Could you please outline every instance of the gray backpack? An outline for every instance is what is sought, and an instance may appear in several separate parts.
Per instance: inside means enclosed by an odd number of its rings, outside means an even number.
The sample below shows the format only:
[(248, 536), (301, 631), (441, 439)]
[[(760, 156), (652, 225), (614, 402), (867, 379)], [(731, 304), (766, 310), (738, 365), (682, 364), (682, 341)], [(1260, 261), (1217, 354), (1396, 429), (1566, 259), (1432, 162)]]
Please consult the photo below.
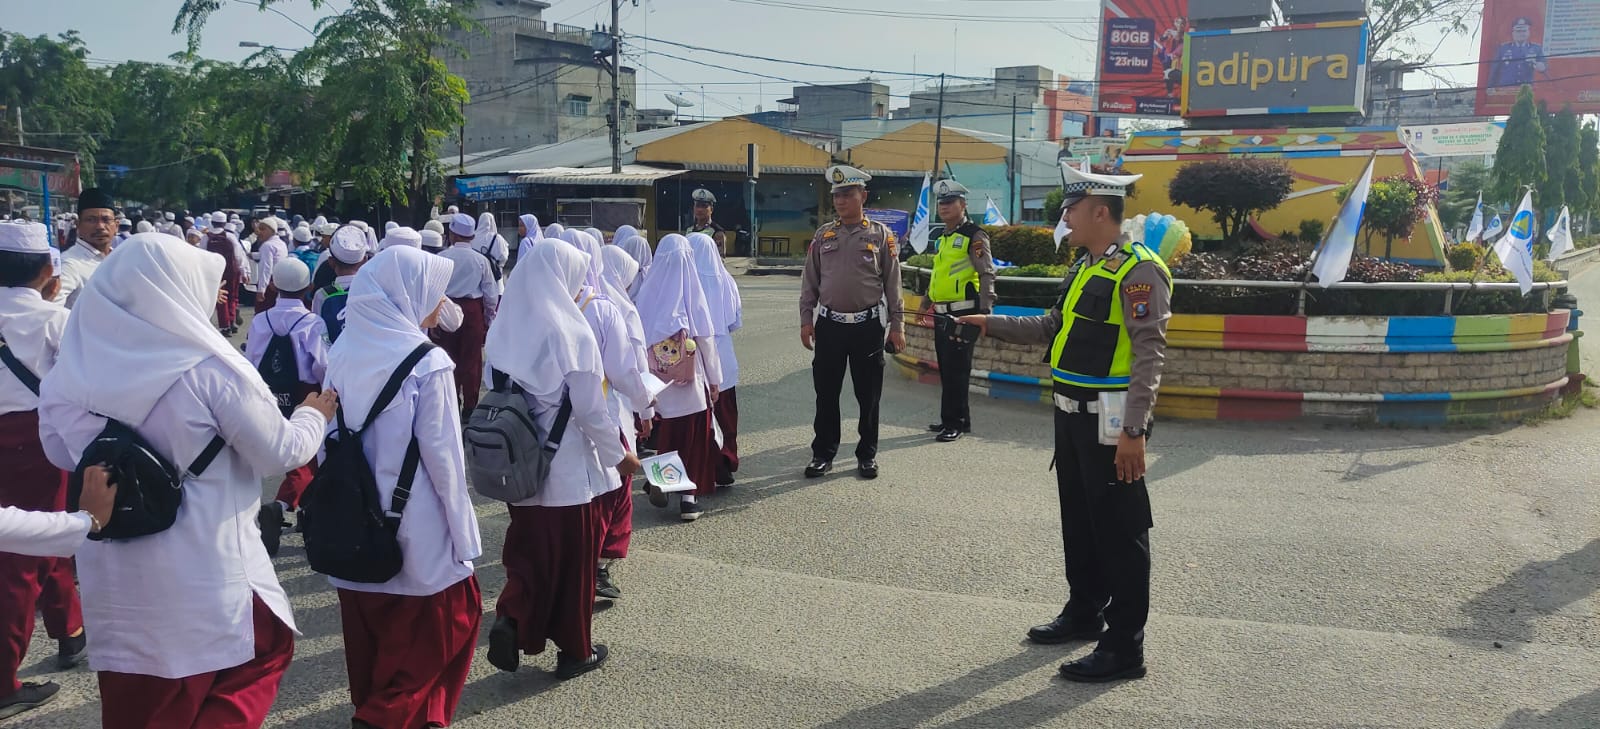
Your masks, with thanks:
[(556, 419), (548, 435), (539, 431), (535, 416), (529, 411), (523, 389), (502, 372), (491, 371), (492, 389), (484, 395), (469, 417), (463, 431), (464, 448), (473, 487), (480, 495), (509, 503), (520, 502), (537, 496), (542, 490), (571, 414), (571, 402), (565, 390)]

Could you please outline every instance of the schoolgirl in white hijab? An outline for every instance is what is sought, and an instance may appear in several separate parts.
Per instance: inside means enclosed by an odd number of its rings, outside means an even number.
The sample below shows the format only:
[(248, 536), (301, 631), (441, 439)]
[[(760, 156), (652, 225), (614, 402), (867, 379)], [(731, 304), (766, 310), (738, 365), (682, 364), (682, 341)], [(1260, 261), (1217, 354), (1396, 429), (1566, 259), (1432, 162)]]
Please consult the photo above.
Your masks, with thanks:
[(687, 237), (693, 252), (696, 269), (710, 309), (722, 378), (718, 385), (719, 393), (714, 412), (719, 434), (722, 459), (717, 478), (718, 485), (731, 485), (739, 466), (737, 446), (738, 411), (736, 390), (739, 368), (731, 334), (742, 327), (742, 302), (737, 285), (725, 267), (719, 248), (711, 236), (701, 233), (692, 233)]
[(647, 276), (653, 261), (653, 251), (647, 239), (642, 235), (635, 233), (623, 238), (623, 232), (619, 230), (618, 238), (619, 246), (638, 263), (639, 270), (637, 279), (629, 286), (629, 294), (636, 297), (643, 278)]
[[(361, 442), (376, 477), (379, 500), (388, 509), (412, 438), (417, 440), (421, 457), (398, 533), (404, 564), (399, 574), (382, 584), (355, 583), (329, 578), (338, 591), (355, 718), (369, 726), (448, 725), (459, 701), (476, 642), (481, 614), (481, 597), (472, 561), (482, 556), (482, 545), (475, 511), (468, 492), (452, 359), (441, 349), (435, 348), (410, 370), (394, 400), (377, 416)], [(453, 261), (398, 244), (382, 251), (360, 269), (350, 287), (343, 332), (329, 353), (328, 385), (345, 393), (344, 422), (360, 428), (394, 369), (427, 338), (423, 331), (440, 317)], [(402, 673), (387, 667), (406, 666)]]
[(553, 223), (545, 227), (544, 232), (544, 238), (560, 238), (565, 229), (564, 227), (558, 223)]
[(98, 672), (105, 727), (187, 726), (220, 724), (211, 701), (161, 702), (181, 679), (213, 674), (253, 688), (231, 694), (232, 707), (252, 726), (262, 724), (292, 653), (294, 625), (288, 599), (278, 582), (257, 528), (262, 479), (286, 472), (314, 457), (332, 411), (333, 392), (312, 397), (286, 420), (263, 381), (239, 351), (220, 335), (210, 320), (221, 284), (224, 260), (163, 233), (134, 235), (103, 263), (82, 293), (66, 329), (58, 361), (42, 381), (39, 431), (47, 455), (57, 467), (70, 470), (110, 416), (136, 429), (157, 451), (181, 466), (192, 462), (216, 435), (227, 444), (202, 475), (186, 479), (184, 503), (170, 529), (135, 539), (84, 544), (77, 557), (85, 623), (94, 640), (90, 666)]
[(479, 217), (474, 232), (474, 236), (471, 247), (493, 260), (502, 269), (501, 278), (496, 281), (500, 291), (503, 295), (504, 267), (509, 257), (509, 247), (505, 238), (499, 234), (495, 219), (494, 214), (489, 212), (482, 212)]
[[(655, 442), (658, 452), (678, 451), (697, 489), (695, 493), (681, 496), (680, 515), (686, 521), (697, 519), (701, 511), (696, 498), (714, 493), (720, 453), (714, 438), (710, 408), (718, 394), (717, 385), (722, 379), (715, 341), (716, 329), (685, 237), (673, 233), (663, 237), (650, 272), (646, 276), (635, 302), (641, 317), (645, 338), (651, 348), (683, 331), (686, 341), (694, 342), (697, 363), (694, 382), (671, 384), (657, 396), (658, 423)], [(660, 507), (667, 503), (658, 492), (651, 491), (652, 503)]]
[(570, 245), (540, 244), (513, 271), (502, 306), (507, 313), (490, 326), (486, 348), (488, 365), (521, 385), (533, 416), (548, 433), (564, 395), (571, 403), (571, 419), (542, 491), (536, 497), (511, 505), (503, 558), (508, 580), (497, 602), (497, 618), (490, 636), (489, 661), (501, 670), (516, 671), (522, 654), (538, 654), (553, 640), (561, 652), (557, 664), (557, 677), (570, 678), (598, 667), (606, 660), (607, 648), (589, 641), (602, 532), (599, 497), (621, 487), (621, 476), (637, 470), (638, 459), (626, 451), (602, 390), (604, 367), (599, 345), (578, 304), (589, 267), (588, 256)]
[(538, 218), (532, 214), (521, 214), (519, 218), (520, 235), (516, 261), (522, 261), (534, 244), (543, 238), (543, 232), (539, 225)]

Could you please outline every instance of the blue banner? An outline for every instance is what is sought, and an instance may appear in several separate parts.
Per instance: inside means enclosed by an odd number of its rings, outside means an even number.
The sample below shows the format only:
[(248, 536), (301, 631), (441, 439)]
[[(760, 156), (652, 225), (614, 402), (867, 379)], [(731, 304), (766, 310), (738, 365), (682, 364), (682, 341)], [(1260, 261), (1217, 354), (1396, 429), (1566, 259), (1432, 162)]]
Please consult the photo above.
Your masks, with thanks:
[(889, 209), (864, 209), (864, 213), (867, 218), (884, 224), (893, 231), (897, 239), (905, 240), (909, 229), (910, 217), (906, 211)]
[(474, 201), (501, 200), (514, 200), (523, 198), (527, 186), (516, 182), (516, 175), (484, 175), (479, 176), (455, 178), (455, 185), (458, 195), (466, 199)]

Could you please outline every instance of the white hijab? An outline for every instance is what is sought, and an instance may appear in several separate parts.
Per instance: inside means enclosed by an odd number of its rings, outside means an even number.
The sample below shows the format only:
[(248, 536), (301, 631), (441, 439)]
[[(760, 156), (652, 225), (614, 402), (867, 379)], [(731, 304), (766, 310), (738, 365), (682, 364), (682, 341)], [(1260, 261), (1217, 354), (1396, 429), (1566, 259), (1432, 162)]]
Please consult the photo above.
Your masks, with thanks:
[(649, 343), (645, 338), (642, 321), (637, 308), (629, 296), (627, 287), (637, 279), (639, 266), (626, 252), (615, 246), (604, 246), (601, 250), (603, 265), (601, 272), (602, 287), (607, 296), (623, 314), (627, 325), (629, 336), (643, 363), (645, 349)]
[(602, 231), (601, 232), (598, 228), (590, 227), (583, 230), (594, 238), (601, 245), (605, 245), (606, 239)]
[(562, 233), (561, 239), (586, 254), (589, 258), (585, 284), (599, 294), (605, 293), (601, 286), (601, 272), (603, 268), (603, 261), (600, 254), (602, 245), (594, 239), (592, 235), (584, 231), (572, 230), (567, 230)]
[(612, 241), (612, 245), (621, 245), (622, 242), (634, 236), (641, 235), (636, 227), (629, 225), (623, 225), (618, 227), (613, 236)]
[(636, 233), (627, 237), (622, 237), (620, 230), (618, 237), (619, 245), (639, 264), (641, 276), (647, 274), (652, 264), (654, 255), (649, 243), (645, 237)]
[(348, 427), (359, 428), (395, 368), (419, 345), (428, 340), (419, 325), (442, 304), (454, 263), (449, 259), (404, 246), (392, 246), (377, 254), (359, 270), (349, 289), (349, 298), (344, 312), (345, 324), (338, 340), (329, 351), (327, 380), (338, 392)]
[(699, 278), (696, 274), (686, 238), (677, 234), (669, 234), (662, 239), (656, 258), (639, 291), (635, 302), (641, 318), (647, 343), (659, 342), (681, 331), (687, 331), (687, 336), (709, 338), (717, 334)]
[(239, 388), (267, 400), (273, 397), (256, 371), (240, 351), (220, 335), (213, 321), (225, 260), (168, 234), (151, 232), (131, 236), (106, 258), (85, 286), (66, 325), (57, 362), (44, 379), (42, 387), (60, 392), (62, 398), (91, 412), (137, 427), (182, 375), (208, 359), (215, 358), (236, 372)]
[(726, 269), (715, 241), (708, 235), (701, 233), (692, 233), (687, 237), (693, 252), (695, 264), (718, 335), (730, 334), (742, 327), (742, 302), (739, 290), (731, 275)]
[(538, 245), (533, 247), (530, 256), (514, 268), (498, 310), (505, 316), (497, 316), (488, 331), (485, 352), (489, 366), (509, 376), (531, 394), (543, 400), (553, 400), (570, 372), (583, 372), (593, 374), (597, 381), (603, 379), (602, 362), (596, 339), (575, 300), (582, 288), (589, 266), (588, 255), (570, 245)]
[(545, 238), (560, 238), (565, 229), (564, 227), (558, 223), (553, 223), (545, 227), (543, 234)]
[(536, 216), (532, 214), (521, 214), (519, 219), (526, 231), (525, 235), (520, 239), (517, 254), (517, 260), (520, 261), (526, 256), (537, 241), (543, 239), (543, 234)]
[(485, 212), (479, 216), (471, 246), (475, 249), (486, 253), (491, 251), (494, 243), (499, 234), (493, 213)]

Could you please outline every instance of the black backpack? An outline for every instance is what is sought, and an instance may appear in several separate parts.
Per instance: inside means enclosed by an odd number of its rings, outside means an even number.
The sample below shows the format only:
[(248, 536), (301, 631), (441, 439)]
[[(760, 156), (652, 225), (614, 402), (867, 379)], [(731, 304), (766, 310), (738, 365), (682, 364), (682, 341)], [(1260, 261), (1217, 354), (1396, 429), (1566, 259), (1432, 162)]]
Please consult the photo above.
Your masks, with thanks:
[(348, 291), (340, 288), (335, 284), (330, 284), (322, 289), (325, 297), (318, 313), (325, 325), (329, 343), (335, 342), (341, 333), (344, 323), (343, 312), (348, 301)]
[(300, 386), (299, 370), (293, 342), (289, 335), (310, 313), (303, 315), (292, 324), (288, 333), (280, 334), (273, 328), (270, 319), (264, 319), (272, 335), (257, 370), (274, 396), (282, 414), (286, 417), (292, 416), (297, 404), (293, 399)]
[(172, 527), (183, 499), (183, 481), (201, 476), (226, 444), (221, 435), (215, 436), (185, 472), (181, 473), (134, 429), (117, 420), (108, 418), (104, 430), (88, 444), (68, 480), (68, 512), (79, 511), (85, 468), (96, 465), (106, 465), (117, 488), (112, 519), (97, 533), (88, 535), (90, 540), (126, 539), (158, 533)]
[(0, 360), (11, 373), (28, 389), (36, 396), (40, 394), (40, 380), (32, 371), (16, 358), (3, 337), (0, 337)]
[(406, 452), (388, 512), (382, 508), (375, 476), (362, 448), (361, 435), (390, 403), (415, 366), (435, 345), (423, 342), (392, 373), (360, 428), (352, 431), (346, 424), (341, 404), (336, 411), (336, 429), (324, 440), (325, 457), (308, 487), (300, 519), (308, 561), (315, 572), (356, 583), (383, 583), (393, 578), (402, 569), (403, 557), (397, 534), (420, 460), (419, 444), (413, 434)]
[(494, 280), (498, 282), (502, 280), (503, 274), (501, 265), (486, 251), (478, 250), (474, 248), (474, 250), (484, 257), (489, 263)]

